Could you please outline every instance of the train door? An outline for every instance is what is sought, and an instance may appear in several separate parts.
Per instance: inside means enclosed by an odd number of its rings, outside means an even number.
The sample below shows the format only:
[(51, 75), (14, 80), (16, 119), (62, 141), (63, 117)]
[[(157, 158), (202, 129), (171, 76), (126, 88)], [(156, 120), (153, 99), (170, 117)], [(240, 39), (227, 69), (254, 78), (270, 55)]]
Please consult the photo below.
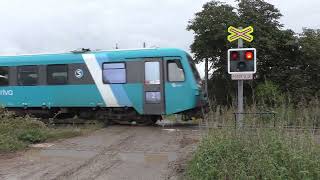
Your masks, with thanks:
[(163, 81), (164, 83), (163, 72), (163, 66), (162, 59), (158, 58), (147, 58), (144, 62), (144, 91), (143, 89), (144, 96), (143, 94), (144, 100), (144, 114), (149, 115), (156, 115), (165, 114), (165, 103), (164, 86)]
[(166, 113), (169, 114), (180, 112), (190, 108), (190, 102), (192, 98), (192, 92), (191, 88), (189, 88), (186, 80), (186, 76), (181, 59), (181, 57), (165, 57), (163, 62), (165, 69), (164, 67), (165, 81), (165, 86), (166, 102), (165, 100)]

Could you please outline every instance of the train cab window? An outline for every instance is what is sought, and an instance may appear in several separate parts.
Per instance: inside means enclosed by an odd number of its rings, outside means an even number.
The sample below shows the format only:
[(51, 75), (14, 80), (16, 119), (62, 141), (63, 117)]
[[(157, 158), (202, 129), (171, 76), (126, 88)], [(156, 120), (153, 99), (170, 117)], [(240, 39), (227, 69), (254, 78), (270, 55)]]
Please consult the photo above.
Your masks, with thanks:
[(47, 68), (47, 83), (50, 85), (56, 85), (67, 84), (68, 80), (68, 66), (66, 65), (48, 65)]
[(107, 63), (103, 64), (103, 82), (106, 84), (121, 84), (126, 83), (126, 68), (125, 63)]
[(197, 69), (191, 56), (190, 55), (186, 56), (188, 57), (188, 60), (194, 75), (195, 79), (200, 82), (201, 80), (199, 73)]
[(18, 67), (18, 84), (21, 86), (33, 86), (38, 84), (38, 80), (39, 76), (38, 67), (36, 66), (32, 66), (33, 65), (29, 66), (24, 66)]
[(145, 84), (160, 84), (160, 63), (158, 62), (145, 62)]
[(0, 86), (8, 86), (9, 84), (9, 68), (7, 67), (0, 67)]
[(167, 61), (168, 77), (168, 81), (171, 82), (183, 82), (185, 79), (185, 77), (182, 65), (180, 61), (181, 60), (169, 60)]

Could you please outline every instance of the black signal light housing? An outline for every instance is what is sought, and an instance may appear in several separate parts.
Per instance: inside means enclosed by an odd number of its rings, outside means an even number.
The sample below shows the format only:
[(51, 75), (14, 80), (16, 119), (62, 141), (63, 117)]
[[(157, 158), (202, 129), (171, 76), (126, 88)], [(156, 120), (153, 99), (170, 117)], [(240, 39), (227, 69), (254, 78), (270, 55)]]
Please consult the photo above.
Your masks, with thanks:
[(256, 49), (254, 48), (239, 48), (237, 49), (229, 49), (228, 52), (228, 73), (231, 74), (252, 74), (256, 73)]

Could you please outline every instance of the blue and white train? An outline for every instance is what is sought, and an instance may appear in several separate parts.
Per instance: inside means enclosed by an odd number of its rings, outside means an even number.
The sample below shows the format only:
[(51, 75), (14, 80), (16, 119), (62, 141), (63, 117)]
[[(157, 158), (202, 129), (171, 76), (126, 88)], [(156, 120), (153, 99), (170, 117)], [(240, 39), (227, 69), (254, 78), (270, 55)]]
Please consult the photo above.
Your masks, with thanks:
[(111, 120), (118, 123), (129, 123), (134, 121), (141, 124), (152, 124), (165, 115), (182, 113), (187, 117), (198, 115), (200, 107), (205, 104), (205, 96), (201, 86), (201, 79), (190, 55), (184, 51), (177, 49), (154, 48), (154, 49), (95, 51), (85, 50), (59, 54), (46, 54), (11, 56), (0, 56), (0, 106), (21, 115), (29, 114), (41, 118), (57, 117), (64, 118), (76, 115), (81, 118)]

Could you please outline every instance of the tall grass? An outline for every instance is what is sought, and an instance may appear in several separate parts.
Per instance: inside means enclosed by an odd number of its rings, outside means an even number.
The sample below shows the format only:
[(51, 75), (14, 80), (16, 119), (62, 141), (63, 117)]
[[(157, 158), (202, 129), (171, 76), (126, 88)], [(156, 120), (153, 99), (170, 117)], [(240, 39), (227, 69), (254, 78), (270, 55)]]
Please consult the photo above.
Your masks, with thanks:
[[(289, 97), (285, 97), (287, 98), (283, 98), (275, 105), (270, 106), (266, 104), (256, 102), (250, 105), (245, 107), (244, 122), (245, 126), (266, 127), (272, 127), (276, 124), (276, 127), (283, 127), (316, 128), (320, 128), (320, 100), (317, 96), (309, 102), (301, 102), (296, 105), (291, 102)], [(211, 111), (207, 115), (206, 121), (208, 121), (207, 123), (212, 125), (216, 127), (219, 126), (235, 126), (235, 114), (237, 111), (236, 105), (228, 106), (222, 106), (218, 105), (211, 101)]]
[(245, 113), (243, 117), (244, 128), (240, 129), (235, 129), (236, 124), (235, 117), (237, 110), (235, 103), (230, 106), (221, 106), (212, 101), (210, 103), (210, 111), (200, 125), (206, 128), (205, 135), (186, 171), (186, 179), (198, 180), (225, 179), (294, 179), (298, 180), (303, 179), (320, 179), (320, 137), (319, 133), (320, 123), (320, 101), (319, 97), (315, 97), (308, 101), (293, 102), (290, 95), (281, 94), (272, 83), (267, 82), (263, 86), (257, 89), (257, 96), (254, 101), (245, 107)]
[(315, 180), (320, 179), (320, 145), (314, 142), (314, 137), (303, 133), (294, 134), (278, 129), (267, 129), (249, 130), (240, 132), (233, 129), (216, 129), (210, 132), (208, 136), (204, 138), (193, 158), (189, 164), (185, 178), (194, 180), (229, 179), (313, 179)]
[[(303, 98), (299, 98), (299, 101), (289, 93), (282, 93), (277, 85), (270, 81), (265, 81), (265, 83), (259, 84), (255, 89), (252, 98), (245, 97), (244, 100), (245, 108), (244, 123), (248, 126), (273, 126), (275, 121), (277, 127), (293, 127), (316, 128), (320, 128), (320, 96), (315, 96), (307, 100)], [(228, 106), (221, 106), (215, 103), (214, 98), (209, 102), (211, 111), (207, 114), (206, 123), (216, 126), (235, 126), (235, 114), (237, 111), (236, 99), (232, 100), (232, 104)]]

